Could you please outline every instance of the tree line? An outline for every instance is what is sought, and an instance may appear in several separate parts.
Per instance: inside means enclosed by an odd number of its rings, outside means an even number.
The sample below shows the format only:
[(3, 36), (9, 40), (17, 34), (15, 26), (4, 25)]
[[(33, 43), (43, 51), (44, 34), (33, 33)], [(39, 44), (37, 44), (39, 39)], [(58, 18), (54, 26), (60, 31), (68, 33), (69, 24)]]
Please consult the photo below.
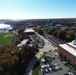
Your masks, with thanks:
[(72, 30), (67, 31), (59, 29), (57, 31), (54, 27), (50, 27), (47, 31), (47, 34), (49, 34), (59, 38), (68, 42), (74, 40), (75, 38), (74, 34), (75, 32), (76, 31)]
[(25, 34), (22, 30), (20, 30), (18, 35), (15, 35), (14, 39), (13, 37), (13, 42), (9, 45), (2, 45), (0, 48), (0, 75), (23, 75), (26, 68), (28, 64), (32, 58), (38, 51), (38, 50), (37, 46), (31, 46), (27, 44), (21, 45), (23, 46), (17, 47), (17, 46), (23, 39), (27, 39), (30, 40), (30, 38), (27, 34), (26, 36), (26, 32)]

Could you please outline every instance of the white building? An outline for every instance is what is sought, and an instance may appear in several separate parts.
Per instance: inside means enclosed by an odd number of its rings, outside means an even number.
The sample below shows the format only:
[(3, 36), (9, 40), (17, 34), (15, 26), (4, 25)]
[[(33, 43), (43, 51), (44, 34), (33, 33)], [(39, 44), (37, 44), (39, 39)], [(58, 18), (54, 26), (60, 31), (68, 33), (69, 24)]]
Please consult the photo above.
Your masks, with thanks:
[(35, 33), (36, 32), (32, 29), (25, 29), (25, 31), (24, 32), (28, 35), (34, 35)]
[(11, 25), (2, 23), (0, 25), (0, 29), (7, 29), (8, 30), (13, 29)]
[(19, 44), (16, 46), (21, 46), (27, 43), (28, 39), (23, 39), (20, 44)]

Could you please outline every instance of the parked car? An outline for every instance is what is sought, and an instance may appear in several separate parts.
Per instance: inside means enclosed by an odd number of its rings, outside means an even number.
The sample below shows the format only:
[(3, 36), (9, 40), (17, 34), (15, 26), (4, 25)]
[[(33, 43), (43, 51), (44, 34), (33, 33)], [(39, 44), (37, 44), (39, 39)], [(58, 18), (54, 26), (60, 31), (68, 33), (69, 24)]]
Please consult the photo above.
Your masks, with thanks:
[(60, 65), (57, 63), (54, 64), (55, 67)]
[(45, 67), (44, 70), (45, 73), (49, 73), (48, 69)]
[(75, 75), (71, 73), (70, 72), (67, 73), (63, 75)]
[(62, 61), (64, 61), (62, 57), (61, 56), (57, 57)]
[(48, 67), (49, 72), (52, 72), (52, 68), (50, 67)]
[(53, 65), (49, 66), (51, 67), (53, 72), (56, 72), (55, 66)]

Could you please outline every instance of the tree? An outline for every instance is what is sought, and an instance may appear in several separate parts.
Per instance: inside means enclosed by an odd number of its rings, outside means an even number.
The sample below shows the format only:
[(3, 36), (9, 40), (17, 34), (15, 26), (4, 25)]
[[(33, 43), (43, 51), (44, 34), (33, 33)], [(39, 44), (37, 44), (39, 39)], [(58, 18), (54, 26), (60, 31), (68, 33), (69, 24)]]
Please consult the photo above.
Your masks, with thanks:
[(74, 40), (74, 33), (76, 33), (72, 30), (68, 31), (67, 32), (67, 41), (71, 41)]
[(54, 30), (53, 36), (57, 37), (58, 31), (57, 29), (55, 32)]
[(43, 29), (42, 28), (38, 28), (38, 33), (42, 35), (43, 33)]
[(47, 33), (52, 35), (55, 30), (55, 28), (53, 26), (49, 28), (47, 32)]
[(13, 55), (10, 53), (16, 49), (17, 51), (17, 47), (12, 45), (4, 45), (0, 47), (0, 75), (17, 75), (17, 72), (14, 71), (16, 71), (19, 60), (19, 58), (15, 55)]
[(23, 33), (25, 29), (23, 28), (19, 28), (18, 30), (18, 34), (19, 34)]
[(59, 30), (57, 36), (59, 38), (63, 40), (67, 39), (66, 38), (66, 32), (63, 30)]
[(33, 31), (34, 29), (37, 33), (37, 25), (35, 23), (33, 26)]
[(0, 69), (0, 75), (3, 75), (4, 70), (1, 66)]
[(74, 33), (76, 33), (72, 30), (68, 31), (67, 30), (67, 35), (71, 37), (74, 37)]

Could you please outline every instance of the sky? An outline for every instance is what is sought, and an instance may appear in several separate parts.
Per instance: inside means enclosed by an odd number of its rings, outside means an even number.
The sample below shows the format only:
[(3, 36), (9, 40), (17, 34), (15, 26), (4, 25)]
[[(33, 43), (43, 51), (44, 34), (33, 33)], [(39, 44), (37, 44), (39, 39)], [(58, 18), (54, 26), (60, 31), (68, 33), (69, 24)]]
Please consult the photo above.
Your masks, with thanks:
[(57, 18), (76, 18), (76, 0), (0, 0), (0, 19), (42, 19)]

